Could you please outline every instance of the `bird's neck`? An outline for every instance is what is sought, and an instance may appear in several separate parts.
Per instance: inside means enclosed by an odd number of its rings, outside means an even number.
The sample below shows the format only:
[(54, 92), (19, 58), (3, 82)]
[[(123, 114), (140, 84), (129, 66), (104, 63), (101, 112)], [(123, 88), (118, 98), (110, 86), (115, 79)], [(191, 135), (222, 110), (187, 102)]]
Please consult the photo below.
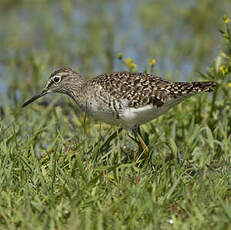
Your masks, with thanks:
[(78, 82), (77, 84), (73, 84), (73, 83), (69, 85), (67, 92), (68, 96), (69, 96), (82, 108), (84, 107), (86, 103), (86, 102), (85, 98), (86, 100), (85, 90), (84, 86), (86, 82), (83, 78), (79, 79), (78, 78)]

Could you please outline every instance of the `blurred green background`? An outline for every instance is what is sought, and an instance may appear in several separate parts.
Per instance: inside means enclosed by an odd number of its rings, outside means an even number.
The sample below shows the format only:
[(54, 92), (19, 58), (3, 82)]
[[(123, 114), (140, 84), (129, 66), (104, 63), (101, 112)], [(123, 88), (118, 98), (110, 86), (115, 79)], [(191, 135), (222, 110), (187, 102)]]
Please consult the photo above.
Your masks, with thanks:
[[(230, 229), (231, 217), (231, 79), (231, 1), (199, 0), (131, 0), (125, 1), (87, 0), (0, 0), (0, 229), (139, 229), (209, 229)], [(132, 66), (140, 72), (146, 71), (155, 73), (161, 77), (174, 80), (212, 80), (218, 83), (214, 93), (201, 95), (190, 98), (167, 113), (141, 127), (145, 142), (149, 150), (150, 159), (142, 164), (137, 144), (127, 131), (117, 132), (118, 128), (97, 122), (83, 114), (77, 113), (78, 109), (67, 97), (55, 95), (47, 96), (24, 109), (21, 108), (22, 103), (43, 87), (51, 72), (63, 66), (72, 67), (88, 79), (104, 72), (127, 70)]]
[(26, 89), (30, 92), (37, 90), (54, 70), (63, 66), (72, 67), (88, 78), (104, 72), (126, 70), (125, 66), (117, 58), (118, 53), (122, 52), (125, 58), (131, 57), (138, 66), (138, 71), (143, 71), (148, 68), (148, 60), (154, 57), (157, 61), (154, 72), (163, 77), (181, 80), (198, 79), (197, 71), (205, 71), (207, 66), (211, 64), (219, 49), (219, 35), (218, 30), (221, 26), (223, 15), (231, 11), (231, 2), (227, 0), (220, 1), (208, 0), (176, 0), (172, 1), (166, 0), (143, 0), (114, 1), (100, 0), (95, 1), (77, 0), (62, 0), (58, 1), (46, 0), (1, 0), (0, 5), (0, 86), (1, 98), (8, 96), (14, 97), (14, 102), (21, 101)]

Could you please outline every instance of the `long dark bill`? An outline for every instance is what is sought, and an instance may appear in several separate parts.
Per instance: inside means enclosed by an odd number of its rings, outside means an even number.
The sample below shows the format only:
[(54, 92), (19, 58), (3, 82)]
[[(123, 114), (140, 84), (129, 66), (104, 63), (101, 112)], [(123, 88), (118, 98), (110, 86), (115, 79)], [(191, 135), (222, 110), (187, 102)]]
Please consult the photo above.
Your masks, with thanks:
[(24, 107), (38, 99), (43, 96), (47, 94), (47, 91), (43, 90), (45, 91), (43, 91), (40, 93), (34, 96), (25, 102), (22, 106), (23, 107)]

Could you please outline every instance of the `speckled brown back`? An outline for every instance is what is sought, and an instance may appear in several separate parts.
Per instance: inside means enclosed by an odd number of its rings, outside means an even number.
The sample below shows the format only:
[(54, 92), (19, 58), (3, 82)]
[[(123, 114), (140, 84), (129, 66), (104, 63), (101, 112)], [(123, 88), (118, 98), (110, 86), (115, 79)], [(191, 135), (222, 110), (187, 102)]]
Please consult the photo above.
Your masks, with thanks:
[(178, 98), (182, 97), (182, 99), (201, 92), (208, 92), (213, 91), (213, 87), (216, 85), (215, 82), (173, 82), (159, 78), (154, 75), (141, 73), (121, 72), (113, 72), (115, 73), (103, 74), (98, 76), (88, 81), (87, 85), (100, 85), (104, 91), (108, 92), (110, 95), (116, 99), (127, 99), (129, 103), (128, 107), (139, 107), (144, 105), (151, 104), (156, 105), (158, 108), (171, 99)]

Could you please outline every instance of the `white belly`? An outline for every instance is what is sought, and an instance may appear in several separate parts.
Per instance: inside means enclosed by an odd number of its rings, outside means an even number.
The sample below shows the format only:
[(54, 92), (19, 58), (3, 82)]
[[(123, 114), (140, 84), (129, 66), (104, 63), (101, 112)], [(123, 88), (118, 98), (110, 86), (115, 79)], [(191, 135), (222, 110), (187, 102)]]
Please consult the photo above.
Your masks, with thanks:
[(118, 125), (126, 129), (131, 129), (135, 127), (133, 126), (140, 125), (141, 125), (149, 121), (150, 121), (166, 112), (171, 108), (182, 101), (182, 99), (175, 99), (168, 102), (162, 106), (161, 107), (157, 107), (150, 104), (151, 105), (146, 105), (142, 107), (136, 108), (125, 107), (118, 115), (120, 116), (118, 116), (112, 111), (105, 111), (98, 108), (93, 110), (89, 111), (91, 116), (92, 116), (96, 119), (112, 125)]
[(155, 118), (155, 114), (157, 113), (157, 109), (155, 108), (151, 105), (148, 105), (143, 107), (137, 108), (127, 108), (120, 116), (120, 118), (124, 126), (131, 128), (135, 126), (136, 125), (140, 125), (149, 121)]
[(179, 103), (184, 99), (180, 98), (177, 98), (179, 99), (173, 99), (168, 102), (160, 107), (157, 107), (150, 104), (142, 107), (136, 108), (127, 108), (120, 116), (121, 119), (124, 127), (130, 129), (134, 127), (136, 125), (141, 125), (156, 118), (161, 115), (165, 113), (170, 109)]

